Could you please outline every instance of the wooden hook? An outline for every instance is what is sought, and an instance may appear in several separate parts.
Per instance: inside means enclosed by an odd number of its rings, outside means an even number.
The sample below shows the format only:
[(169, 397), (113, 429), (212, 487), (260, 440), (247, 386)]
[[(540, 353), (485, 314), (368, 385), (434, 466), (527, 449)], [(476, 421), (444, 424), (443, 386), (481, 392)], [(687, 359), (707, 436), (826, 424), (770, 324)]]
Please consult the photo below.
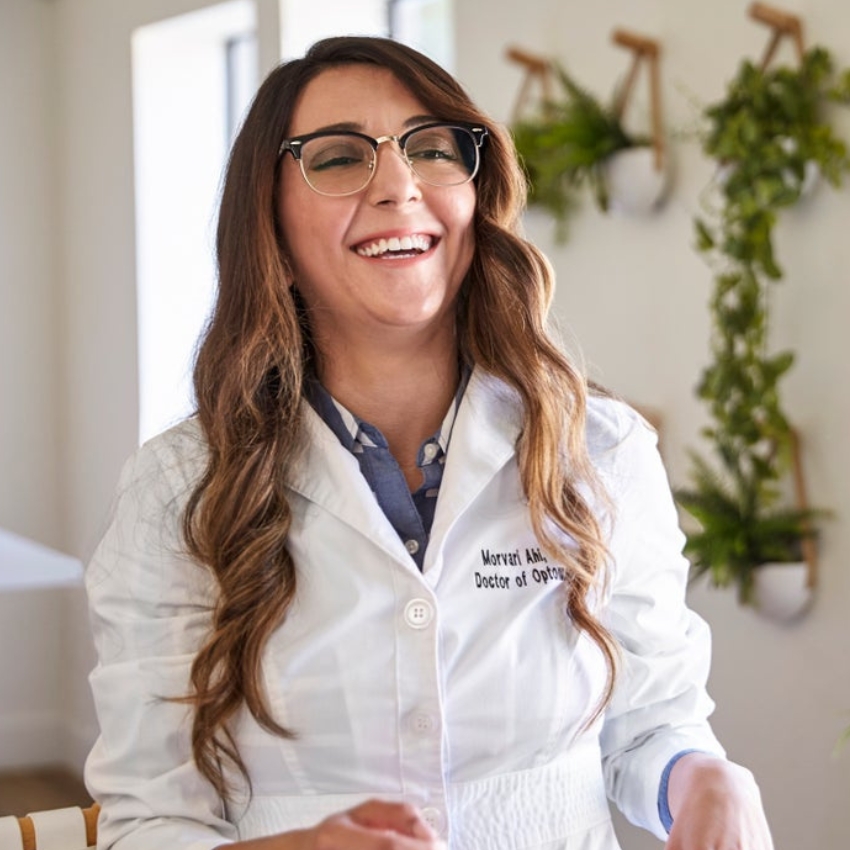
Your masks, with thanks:
[(804, 45), (802, 20), (797, 16), (783, 11), (762, 2), (753, 2), (748, 9), (749, 16), (754, 20), (767, 26), (772, 29), (772, 35), (760, 65), (761, 70), (764, 71), (772, 60), (783, 37), (787, 36), (793, 39), (798, 59), (802, 62), (805, 51)]
[[(803, 472), (799, 432), (792, 427), (791, 432), (791, 455), (794, 484), (797, 506), (800, 510), (808, 511), (809, 507), (805, 480)], [(801, 544), (802, 553), (808, 568), (807, 586), (812, 590), (817, 584), (818, 565), (817, 544), (813, 536), (807, 536), (802, 539)], [(810, 526), (807, 520), (805, 526), (808, 531)]]
[(552, 103), (552, 68), (551, 61), (545, 58), (516, 47), (509, 47), (506, 51), (507, 58), (525, 68), (525, 73), (522, 84), (513, 108), (511, 123), (517, 123), (524, 108), (534, 81), (538, 81), (542, 90), (544, 109), (547, 104)]
[(642, 61), (646, 60), (649, 66), (650, 86), (650, 100), (652, 127), (652, 136), (656, 170), (661, 170), (664, 158), (664, 144), (660, 78), (660, 46), (657, 41), (623, 29), (615, 29), (611, 36), (614, 43), (634, 52), (633, 61), (625, 81), (618, 94), (614, 106), (614, 112), (618, 119), (622, 117), (633, 88)]

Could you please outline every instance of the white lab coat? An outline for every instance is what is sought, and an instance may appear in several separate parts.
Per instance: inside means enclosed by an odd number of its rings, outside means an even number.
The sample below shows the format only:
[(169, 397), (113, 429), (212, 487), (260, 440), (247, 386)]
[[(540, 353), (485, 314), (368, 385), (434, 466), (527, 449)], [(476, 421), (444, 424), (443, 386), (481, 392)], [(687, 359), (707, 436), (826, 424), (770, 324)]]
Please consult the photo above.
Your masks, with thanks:
[(378, 505), (354, 459), (310, 408), (306, 413), (307, 447), (303, 462), (289, 484), (294, 519), (289, 543), (298, 569), (297, 598), (284, 624), (270, 638), (263, 666), (268, 699), (275, 718), (298, 734), (295, 740), (276, 739), (243, 712), (233, 731), (253, 781), (253, 794), (223, 805), (191, 763), (188, 709), (159, 698), (184, 693), (193, 652), (203, 639), (217, 590), (210, 574), (181, 553), (180, 517), (188, 494), (204, 465), (204, 447), (197, 423), (189, 421), (146, 444), (125, 467), (111, 525), (86, 573), (99, 661), (91, 679), (102, 731), (85, 771), (90, 790), (102, 804), (101, 846), (132, 850), (209, 850), (224, 841), (303, 827), (373, 796), (415, 803), (455, 850), (617, 850), (605, 792), (632, 821), (664, 836), (657, 808), (659, 779), (670, 757), (686, 748), (723, 752), (705, 722), (713, 706), (704, 689), (710, 653), (708, 627), (684, 606), (685, 569), (675, 511), (652, 431), (621, 402), (591, 400), (587, 428), (590, 453), (616, 506), (609, 591), (594, 604), (624, 648), (616, 693), (602, 720), (584, 728), (605, 683), (605, 668), (599, 650), (564, 618), (558, 566), (545, 562), (530, 526), (515, 463), (519, 403), (500, 382), (475, 371), (456, 418), (423, 572), (419, 571)]

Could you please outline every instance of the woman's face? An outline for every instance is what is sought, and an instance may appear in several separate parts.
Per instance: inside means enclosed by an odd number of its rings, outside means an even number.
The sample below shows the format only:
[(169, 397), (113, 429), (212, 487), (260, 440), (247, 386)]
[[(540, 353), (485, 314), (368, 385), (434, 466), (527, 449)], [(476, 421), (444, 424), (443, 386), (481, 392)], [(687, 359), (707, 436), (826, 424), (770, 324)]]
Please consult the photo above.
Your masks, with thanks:
[[(474, 253), (473, 217), (477, 200), (473, 183), (443, 188), (421, 182), (411, 171), (394, 141), (379, 145), (375, 175), (367, 187), (354, 195), (331, 197), (318, 194), (307, 185), (294, 158), (287, 153), (282, 161), (279, 210), (285, 241), (293, 263), (296, 284), (309, 309), (314, 337), (321, 350), (335, 344), (350, 344), (357, 339), (389, 340), (393, 334), (454, 332), (455, 302)], [(340, 125), (376, 137), (402, 134), (405, 130), (434, 118), (388, 69), (354, 64), (323, 71), (304, 88), (293, 113), (289, 136), (297, 136)], [(381, 253), (381, 240), (412, 238), (413, 250)]]

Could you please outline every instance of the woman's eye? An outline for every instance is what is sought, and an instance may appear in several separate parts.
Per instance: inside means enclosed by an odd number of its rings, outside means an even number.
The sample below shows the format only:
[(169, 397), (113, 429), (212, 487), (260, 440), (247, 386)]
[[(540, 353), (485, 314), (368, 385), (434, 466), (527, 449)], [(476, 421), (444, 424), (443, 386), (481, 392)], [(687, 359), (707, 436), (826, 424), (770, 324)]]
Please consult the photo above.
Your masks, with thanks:
[(457, 145), (451, 135), (446, 131), (437, 133), (430, 133), (421, 138), (414, 138), (407, 141), (406, 152), (408, 157), (417, 160), (444, 160), (455, 161), (460, 157)]
[(347, 156), (335, 156), (312, 161), (310, 165), (311, 170), (323, 170), (342, 167), (348, 167), (361, 161), (355, 157)]
[(326, 144), (318, 150), (309, 151), (305, 156), (305, 163), (309, 170), (317, 171), (353, 167), (361, 164), (368, 159), (368, 155), (361, 146), (347, 142), (340, 143)]
[(408, 152), (409, 157), (419, 160), (424, 160), (428, 159), (435, 160), (454, 160), (458, 159), (457, 152), (449, 148), (444, 147), (430, 147), (420, 148), (418, 147), (414, 150)]

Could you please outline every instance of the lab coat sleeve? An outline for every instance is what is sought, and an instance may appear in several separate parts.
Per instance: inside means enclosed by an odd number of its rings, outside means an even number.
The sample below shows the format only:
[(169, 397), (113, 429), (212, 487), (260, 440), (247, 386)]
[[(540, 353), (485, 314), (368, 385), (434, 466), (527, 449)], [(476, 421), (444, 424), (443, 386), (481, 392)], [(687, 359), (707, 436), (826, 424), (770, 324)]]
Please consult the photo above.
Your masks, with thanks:
[[(192, 656), (207, 634), (215, 596), (213, 576), (183, 553), (180, 523), (189, 483), (186, 458), (173, 449), (174, 435), (144, 446), (123, 468), (110, 526), (86, 570), (86, 584), (98, 663), (90, 678), (101, 732), (86, 764), (86, 782), (94, 798), (101, 803), (98, 848), (120, 850), (210, 850), (235, 838), (233, 826), (224, 820), (222, 804), (210, 784), (196, 771), (190, 748), (191, 708), (164, 699), (187, 694)], [(198, 440), (183, 434), (184, 447), (198, 455)]]
[(629, 820), (664, 839), (668, 836), (659, 816), (659, 786), (665, 766), (679, 751), (699, 750), (725, 756), (707, 721), (714, 706), (705, 689), (710, 663), (711, 643), (708, 625), (685, 605), (688, 564), (682, 553), (684, 540), (653, 430), (625, 405), (612, 405), (621, 437), (606, 453), (604, 474), (615, 512), (610, 548), (612, 559), (610, 594), (603, 620), (619, 642), (622, 652), (615, 693), (606, 713), (601, 738), (604, 771), (608, 795)]

